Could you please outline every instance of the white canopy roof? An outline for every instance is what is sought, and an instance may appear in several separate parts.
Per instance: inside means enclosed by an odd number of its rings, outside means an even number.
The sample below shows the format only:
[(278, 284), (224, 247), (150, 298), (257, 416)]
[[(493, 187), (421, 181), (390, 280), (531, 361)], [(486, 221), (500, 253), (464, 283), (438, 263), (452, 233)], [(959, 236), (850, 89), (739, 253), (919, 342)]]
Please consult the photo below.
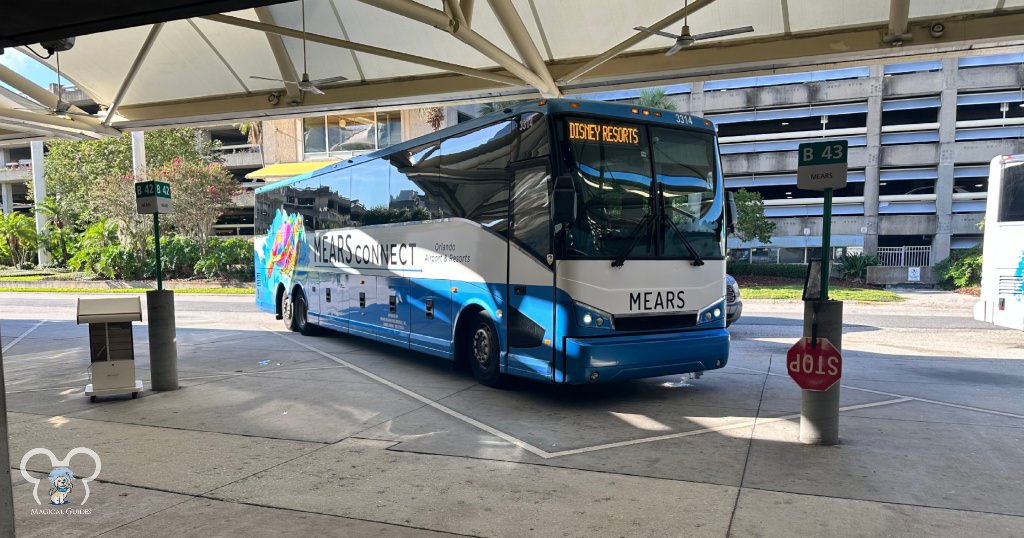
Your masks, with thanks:
[[(96, 102), (117, 111), (108, 124), (118, 129), (282, 116), (321, 111), (530, 94), (556, 96), (611, 86), (629, 87), (731, 75), (800, 70), (821, 66), (879, 61), (902, 55), (911, 59), (944, 54), (968, 54), (1019, 45), (1024, 30), (1024, 0), (692, 0), (685, 10), (680, 0), (354, 0), (306, 0), (307, 61), (304, 69), (300, 1), (212, 16), (79, 36), (73, 49), (60, 55), (61, 71)], [(691, 12), (688, 23), (694, 34), (750, 25), (754, 32), (703, 41), (668, 58), (662, 53), (673, 44), (673, 39), (636, 32), (635, 25), (679, 34), (685, 12)], [(112, 133), (100, 121), (75, 115), (61, 118), (42, 110), (35, 128), (56, 133), (95, 136)], [(321, 86), (323, 95), (297, 89), (297, 85), (250, 78), (254, 76), (295, 80), (306, 70), (312, 80), (343, 76), (349, 80)], [(0, 94), (0, 130), (26, 124), (16, 113)], [(0, 79), (29, 94), (6, 70), (0, 67)], [(929, 30), (935, 21), (944, 24), (944, 33), (934, 37)], [(45, 96), (28, 95), (50, 108)]]

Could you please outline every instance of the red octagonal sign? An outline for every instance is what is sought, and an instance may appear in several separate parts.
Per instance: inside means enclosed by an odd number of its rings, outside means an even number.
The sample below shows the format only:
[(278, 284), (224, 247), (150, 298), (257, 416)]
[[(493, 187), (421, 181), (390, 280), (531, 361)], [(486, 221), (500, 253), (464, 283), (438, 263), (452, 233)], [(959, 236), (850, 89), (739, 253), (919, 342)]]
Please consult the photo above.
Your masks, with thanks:
[(827, 339), (819, 338), (814, 346), (810, 337), (804, 337), (791, 347), (787, 354), (787, 369), (791, 378), (803, 389), (814, 391), (825, 391), (832, 387), (841, 378), (842, 366), (841, 352)]

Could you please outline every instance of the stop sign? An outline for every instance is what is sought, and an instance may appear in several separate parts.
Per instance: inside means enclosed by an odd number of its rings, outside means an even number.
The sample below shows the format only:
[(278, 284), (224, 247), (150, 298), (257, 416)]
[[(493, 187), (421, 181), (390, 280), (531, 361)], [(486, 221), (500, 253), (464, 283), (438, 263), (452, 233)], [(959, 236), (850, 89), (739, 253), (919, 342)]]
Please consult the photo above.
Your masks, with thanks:
[(841, 378), (842, 360), (840, 351), (828, 340), (824, 338), (817, 339), (816, 345), (812, 345), (812, 338), (804, 337), (791, 347), (787, 354), (787, 369), (791, 378), (803, 389), (814, 391), (825, 391), (832, 387)]

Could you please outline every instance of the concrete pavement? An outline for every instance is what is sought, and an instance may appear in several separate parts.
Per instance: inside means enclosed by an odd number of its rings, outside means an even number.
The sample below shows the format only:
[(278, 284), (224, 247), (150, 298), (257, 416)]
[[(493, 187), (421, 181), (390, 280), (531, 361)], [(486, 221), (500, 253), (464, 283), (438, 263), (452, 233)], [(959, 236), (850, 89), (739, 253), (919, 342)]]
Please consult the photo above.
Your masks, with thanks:
[[(71, 295), (0, 294), (0, 306), (19, 535), (251, 535), (298, 534), (398, 536), (441, 533), (487, 536), (563, 536), (1024, 535), (1024, 399), (1024, 335), (970, 321), (969, 299), (945, 294), (912, 294), (909, 302), (893, 305), (847, 305), (840, 447), (809, 447), (797, 442), (799, 391), (785, 373), (784, 352), (800, 334), (800, 303), (748, 301), (742, 318), (734, 327), (730, 366), (695, 380), (668, 378), (586, 387), (557, 387), (519, 382), (504, 390), (488, 389), (432, 358), (341, 335), (308, 338), (282, 331), (279, 321), (257, 311), (246, 297), (178, 296), (180, 391), (90, 402), (81, 392), (87, 377), (86, 329), (74, 325), (74, 299)], [(97, 451), (103, 469), (91, 488), (87, 514), (41, 514), (18, 467), (25, 451), (46, 446), (60, 457), (78, 445)], [(146, 330), (136, 327), (139, 378), (149, 382)], [(45, 457), (36, 457), (27, 466), (40, 474), (51, 470)], [(71, 466), (79, 476), (91, 473), (90, 461), (74, 459)]]

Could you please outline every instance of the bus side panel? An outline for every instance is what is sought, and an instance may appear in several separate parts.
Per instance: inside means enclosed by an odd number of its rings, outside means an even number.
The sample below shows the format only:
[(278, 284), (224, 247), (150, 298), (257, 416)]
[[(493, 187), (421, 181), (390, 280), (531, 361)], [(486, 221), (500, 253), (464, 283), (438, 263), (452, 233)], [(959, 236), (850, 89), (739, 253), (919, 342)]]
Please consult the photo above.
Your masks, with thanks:
[(407, 296), (410, 309), (410, 348), (446, 358), (453, 358), (451, 342), (453, 337), (453, 328), (451, 290), (451, 281), (417, 278), (409, 279)]
[(375, 315), (373, 319), (376, 326), (375, 332), (377, 339), (383, 342), (408, 348), (409, 342), (409, 307), (407, 291), (407, 279), (399, 276), (382, 276), (377, 278), (377, 303), (379, 307), (379, 317)]
[(321, 306), (320, 323), (326, 327), (341, 332), (348, 332), (349, 326), (346, 317), (346, 282), (350, 275), (335, 271), (326, 271), (321, 273), (318, 291)]
[(375, 333), (372, 313), (376, 298), (377, 285), (375, 276), (357, 275), (351, 276), (345, 317), (349, 320), (349, 327), (350, 333), (368, 338), (375, 339)]

